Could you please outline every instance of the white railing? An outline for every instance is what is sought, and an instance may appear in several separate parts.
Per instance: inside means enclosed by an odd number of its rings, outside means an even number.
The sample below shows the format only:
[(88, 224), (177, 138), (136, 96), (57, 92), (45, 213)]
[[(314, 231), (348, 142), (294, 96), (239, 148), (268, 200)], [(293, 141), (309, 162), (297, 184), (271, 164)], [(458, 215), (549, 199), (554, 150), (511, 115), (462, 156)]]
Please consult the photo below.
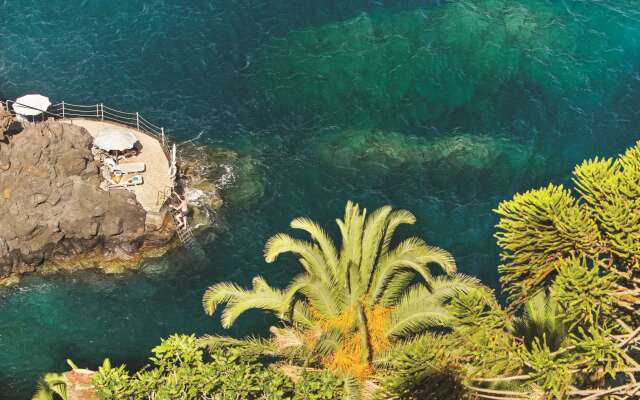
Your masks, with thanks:
[[(81, 105), (69, 103), (63, 101), (49, 107), (46, 111), (40, 109), (45, 115), (56, 118), (64, 119), (83, 118), (114, 122), (119, 123), (138, 130), (156, 138), (160, 141), (167, 157), (170, 157), (169, 142), (164, 128), (154, 124), (143, 117), (137, 112), (133, 113), (123, 111), (106, 106), (102, 103), (93, 105)], [(5, 109), (15, 115), (11, 105), (16, 102), (9, 100), (3, 102)]]
[[(178, 162), (174, 146), (173, 151), (170, 150), (169, 141), (164, 128), (150, 122), (141, 116), (138, 112), (132, 113), (116, 109), (106, 106), (102, 103), (93, 105), (81, 105), (69, 103), (63, 101), (49, 107), (47, 110), (38, 110), (44, 115), (58, 119), (65, 119), (82, 118), (119, 123), (129, 127), (134, 128), (155, 138), (161, 143), (161, 146), (167, 158), (170, 162), (170, 168), (174, 168), (174, 172), (171, 176), (171, 190), (174, 190), (176, 182), (175, 177), (176, 165)], [(0, 101), (0, 105), (3, 105), (5, 109), (15, 116), (16, 114), (11, 105), (16, 102), (11, 100)], [(19, 106), (36, 109), (35, 108), (21, 104)]]
[[(64, 119), (83, 118), (114, 122), (136, 129), (149, 135), (156, 138), (161, 144), (161, 146), (170, 163), (171, 179), (171, 187), (166, 187), (163, 191), (158, 191), (156, 203), (164, 203), (171, 199), (171, 195), (175, 190), (178, 158), (175, 143), (170, 150), (168, 138), (165, 133), (165, 129), (148, 121), (137, 112), (133, 113), (123, 111), (106, 106), (102, 103), (93, 105), (81, 105), (63, 102), (52, 105), (46, 110), (38, 110), (44, 115), (58, 119)], [(185, 224), (182, 229), (178, 229), (178, 236), (182, 243), (187, 247), (192, 248), (195, 240), (191, 229), (189, 225)], [(0, 98), (0, 106), (15, 116), (16, 114), (11, 105), (16, 102), (9, 100), (2, 101)], [(19, 104), (23, 107), (35, 109), (35, 108)], [(175, 215), (172, 214), (175, 220)]]

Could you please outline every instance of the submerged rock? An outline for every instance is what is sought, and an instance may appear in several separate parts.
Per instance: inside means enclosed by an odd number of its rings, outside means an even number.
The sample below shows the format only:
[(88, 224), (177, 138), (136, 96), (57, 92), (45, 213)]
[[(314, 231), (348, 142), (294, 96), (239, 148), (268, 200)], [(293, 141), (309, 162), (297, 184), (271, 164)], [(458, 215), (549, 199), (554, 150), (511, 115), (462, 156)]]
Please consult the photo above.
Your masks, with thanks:
[[(414, 130), (435, 125), (444, 128), (454, 128), (465, 122), (465, 128), (480, 127), (487, 129), (495, 127), (495, 119), (506, 113), (512, 114), (523, 107), (536, 107), (539, 101), (547, 102), (553, 111), (556, 107), (579, 108), (600, 107), (605, 98), (614, 94), (624, 75), (632, 72), (632, 64), (626, 63), (624, 50), (614, 52), (608, 35), (588, 26), (593, 22), (575, 18), (572, 9), (580, 6), (538, 1), (524, 3), (501, 0), (442, 2), (441, 5), (406, 12), (362, 14), (348, 20), (291, 32), (283, 37), (275, 38), (258, 51), (253, 62), (246, 72), (254, 98), (263, 100), (270, 111), (328, 117), (332, 123), (355, 127), (378, 127), (390, 130)], [(538, 99), (532, 106), (528, 101), (529, 96)]]
[(424, 169), (431, 182), (443, 182), (450, 186), (455, 182), (450, 178), (463, 176), (470, 178), (477, 176), (487, 178), (502, 176), (513, 177), (520, 174), (533, 173), (543, 165), (544, 159), (533, 151), (532, 146), (520, 144), (505, 138), (485, 135), (459, 134), (433, 139), (429, 139), (392, 132), (359, 129), (355, 130), (325, 132), (315, 136), (313, 146), (321, 162), (327, 167), (340, 170), (342, 174), (383, 177), (401, 174), (407, 169)]
[(90, 151), (92, 138), (86, 130), (80, 127), (51, 121), (28, 127), (21, 132), (12, 136), (9, 144), (0, 143), (0, 261), (0, 279), (17, 272), (34, 271), (46, 261), (70, 260), (81, 265), (88, 258), (103, 263), (124, 261), (129, 262), (140, 257), (142, 247), (166, 244), (174, 236), (171, 229), (160, 229), (150, 232), (146, 230), (145, 223), (146, 212), (137, 201), (134, 194), (124, 190), (107, 192), (99, 189), (100, 179), (97, 166)]
[(187, 180), (186, 185), (194, 190), (191, 195), (198, 197), (196, 202), (200, 204), (208, 204), (210, 212), (214, 214), (225, 203), (233, 207), (246, 207), (261, 199), (264, 195), (266, 190), (266, 183), (265, 166), (257, 159), (249, 155), (244, 155), (230, 149), (214, 146), (203, 145), (199, 146), (189, 144), (180, 149), (183, 157), (184, 170)]

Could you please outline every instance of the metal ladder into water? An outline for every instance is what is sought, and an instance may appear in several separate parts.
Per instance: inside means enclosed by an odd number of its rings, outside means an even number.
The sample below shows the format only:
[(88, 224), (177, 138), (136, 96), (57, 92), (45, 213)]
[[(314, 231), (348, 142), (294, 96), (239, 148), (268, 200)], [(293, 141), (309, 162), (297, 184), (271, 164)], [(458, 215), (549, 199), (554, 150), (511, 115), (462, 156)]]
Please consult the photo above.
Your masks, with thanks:
[[(184, 247), (190, 250), (196, 248), (196, 241), (191, 228), (188, 223), (186, 223), (177, 229), (178, 237)], [(179, 226), (179, 222), (176, 217), (176, 213), (172, 212), (173, 220), (177, 227)]]

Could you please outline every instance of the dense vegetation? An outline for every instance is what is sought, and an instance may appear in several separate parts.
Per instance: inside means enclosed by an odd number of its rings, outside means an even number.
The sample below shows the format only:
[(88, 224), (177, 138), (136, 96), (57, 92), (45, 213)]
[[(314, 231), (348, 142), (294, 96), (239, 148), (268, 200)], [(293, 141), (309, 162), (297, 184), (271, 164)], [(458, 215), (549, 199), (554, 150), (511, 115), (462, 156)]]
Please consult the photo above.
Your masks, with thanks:
[[(501, 203), (496, 211), (501, 216), (496, 237), (502, 250), (501, 280), (509, 301), (506, 310), (480, 289), (468, 291), (454, 298), (447, 307), (456, 319), (450, 332), (425, 335), (417, 340), (406, 343), (404, 349), (389, 358), (385, 389), (403, 398), (420, 398), (420, 393), (441, 393), (438, 398), (474, 397), (523, 399), (536, 398), (637, 398), (640, 388), (637, 382), (640, 358), (640, 319), (638, 315), (640, 291), (640, 268), (638, 264), (640, 237), (640, 142), (616, 159), (593, 159), (576, 166), (573, 173), (574, 190), (551, 184), (546, 187), (515, 195), (513, 199)], [(516, 317), (519, 309), (525, 310), (521, 317)]]
[[(203, 343), (213, 349), (231, 342), (252, 351), (289, 360), (295, 363), (324, 367), (343, 375), (354, 384), (367, 378), (373, 373), (372, 362), (381, 354), (390, 350), (396, 341), (423, 332), (431, 327), (448, 325), (451, 319), (443, 304), (456, 293), (476, 287), (479, 283), (473, 278), (457, 273), (454, 259), (447, 251), (428, 245), (419, 238), (408, 238), (393, 246), (392, 241), (396, 229), (402, 224), (413, 224), (416, 218), (407, 211), (383, 207), (369, 214), (349, 201), (342, 220), (337, 219), (343, 246), (338, 250), (322, 227), (307, 218), (292, 220), (291, 227), (308, 232), (312, 242), (303, 241), (284, 234), (277, 234), (266, 243), (265, 256), (266, 262), (273, 262), (282, 253), (291, 252), (298, 258), (304, 272), (296, 276), (285, 290), (271, 288), (262, 277), (255, 277), (252, 290), (245, 290), (229, 283), (221, 283), (208, 288), (203, 300), (205, 311), (212, 315), (219, 303), (227, 303), (222, 315), (222, 325), (229, 328), (241, 313), (253, 308), (267, 310), (282, 320), (284, 327), (271, 327), (272, 336), (265, 340), (250, 339), (241, 341), (210, 336), (203, 339)], [(438, 277), (430, 270), (431, 265), (439, 266), (443, 273)]]
[[(492, 292), (474, 279), (458, 273), (452, 255), (415, 237), (399, 240), (393, 238), (399, 226), (417, 221), (411, 213), (386, 206), (370, 213), (349, 201), (343, 218), (337, 220), (341, 241), (339, 249), (321, 226), (306, 218), (293, 219), (291, 227), (306, 232), (312, 240), (304, 241), (285, 234), (277, 234), (266, 243), (265, 260), (273, 263), (283, 252), (295, 254), (303, 270), (285, 289), (271, 288), (263, 277), (254, 278), (251, 290), (229, 283), (219, 283), (209, 288), (202, 299), (206, 313), (211, 314), (223, 303), (222, 326), (229, 327), (248, 309), (262, 309), (274, 314), (282, 325), (272, 327), (270, 337), (238, 339), (215, 336), (173, 336), (154, 349), (150, 367), (131, 375), (122, 367), (113, 368), (107, 360), (92, 380), (101, 399), (228, 399), (321, 399), (344, 398), (447, 399), (632, 399), (640, 395), (640, 300), (640, 142), (616, 159), (592, 159), (579, 164), (573, 171), (574, 190), (553, 184), (529, 191), (501, 203), (495, 211), (500, 215), (496, 237), (503, 262), (499, 268), (507, 305), (503, 307)], [(40, 396), (54, 396), (64, 384), (56, 374), (44, 379)]]

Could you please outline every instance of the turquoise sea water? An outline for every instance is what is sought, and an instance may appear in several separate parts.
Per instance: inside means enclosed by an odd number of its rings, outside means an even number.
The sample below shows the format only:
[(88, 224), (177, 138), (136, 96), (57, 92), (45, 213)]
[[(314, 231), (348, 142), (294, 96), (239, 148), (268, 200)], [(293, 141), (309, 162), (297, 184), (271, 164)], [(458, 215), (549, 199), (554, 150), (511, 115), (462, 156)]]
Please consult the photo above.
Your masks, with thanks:
[[(67, 356), (82, 366), (94, 367), (106, 356), (134, 367), (142, 365), (150, 347), (172, 332), (223, 332), (216, 319), (205, 317), (199, 302), (206, 286), (225, 279), (247, 284), (254, 274), (264, 274), (273, 284), (284, 284), (297, 269), (292, 258), (270, 266), (261, 259), (263, 244), (270, 235), (286, 229), (290, 220), (303, 214), (330, 225), (350, 198), (371, 209), (387, 203), (414, 211), (419, 224), (406, 230), (454, 253), (463, 272), (476, 275), (497, 289), (497, 250), (492, 235), (496, 218), (490, 210), (515, 192), (549, 182), (569, 182), (572, 165), (588, 156), (617, 154), (640, 138), (640, 12), (632, 1), (428, 1), (392, 0), (268, 2), (263, 0), (211, 1), (66, 1), (0, 0), (0, 98), (14, 98), (27, 92), (42, 92), (54, 99), (80, 104), (102, 102), (124, 110), (139, 111), (156, 123), (168, 127), (176, 140), (187, 140), (202, 132), (202, 142), (227, 146), (256, 157), (265, 167), (268, 185), (264, 196), (247, 207), (231, 205), (226, 211), (228, 228), (204, 248), (207, 259), (196, 261), (180, 251), (136, 274), (119, 277), (84, 272), (69, 276), (27, 277), (18, 286), (0, 291), (0, 398), (21, 399), (28, 397), (38, 376), (45, 371), (64, 369)], [(420, 163), (407, 148), (463, 134), (506, 140), (527, 155), (526, 162), (507, 162), (475, 150), (453, 159)], [(328, 151), (322, 135), (351, 129), (384, 131), (374, 145), (385, 147), (383, 154), (351, 151), (352, 142), (337, 142)], [(242, 319), (230, 333), (238, 335), (264, 331), (270, 319), (256, 312)], [(331, 163), (331, 151), (347, 159)]]

